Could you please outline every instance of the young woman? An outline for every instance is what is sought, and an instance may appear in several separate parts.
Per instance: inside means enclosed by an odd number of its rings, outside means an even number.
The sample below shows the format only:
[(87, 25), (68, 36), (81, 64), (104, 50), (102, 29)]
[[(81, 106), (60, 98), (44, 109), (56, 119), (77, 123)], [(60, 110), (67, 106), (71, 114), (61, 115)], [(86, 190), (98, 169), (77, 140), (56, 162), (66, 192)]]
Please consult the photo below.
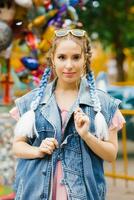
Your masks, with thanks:
[[(19, 159), (16, 174), (15, 188), (16, 192), (16, 200), (37, 200), (41, 199), (48, 200), (105, 200), (106, 188), (103, 167), (103, 160), (112, 161), (116, 159), (118, 149), (117, 132), (123, 125), (124, 119), (118, 108), (120, 101), (113, 98), (100, 90), (96, 90), (94, 76), (90, 68), (90, 62), (91, 54), (90, 41), (85, 31), (76, 29), (70, 30), (59, 29), (55, 33), (55, 37), (49, 53), (48, 60), (52, 67), (48, 67), (45, 71), (41, 81), (40, 87), (34, 90), (22, 97), (16, 100), (16, 106), (11, 113), (17, 117), (21, 116), (15, 128), (15, 135), (13, 145), (13, 152)], [(50, 83), (47, 82), (52, 70), (55, 72), (56, 78)]]

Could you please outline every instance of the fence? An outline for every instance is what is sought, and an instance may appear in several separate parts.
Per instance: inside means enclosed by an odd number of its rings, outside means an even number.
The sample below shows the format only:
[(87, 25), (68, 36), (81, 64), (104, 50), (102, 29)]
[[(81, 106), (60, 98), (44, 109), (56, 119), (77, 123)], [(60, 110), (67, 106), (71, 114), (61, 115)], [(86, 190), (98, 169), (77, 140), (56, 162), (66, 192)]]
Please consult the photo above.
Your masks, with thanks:
[[(117, 173), (116, 168), (116, 162), (115, 160), (112, 164), (112, 170), (111, 172), (107, 172), (104, 174), (108, 177), (110, 177), (114, 179), (124, 179), (126, 182), (126, 187), (128, 182), (129, 181), (134, 181), (134, 174), (133, 176), (128, 174), (128, 160), (127, 145), (127, 135), (126, 126), (125, 124), (122, 130), (122, 136), (121, 140), (122, 144), (122, 150), (123, 160), (123, 164), (124, 172), (122, 173)], [(134, 110), (121, 110), (121, 111), (124, 116), (124, 117), (130, 115), (128, 116), (133, 116), (134, 114)]]

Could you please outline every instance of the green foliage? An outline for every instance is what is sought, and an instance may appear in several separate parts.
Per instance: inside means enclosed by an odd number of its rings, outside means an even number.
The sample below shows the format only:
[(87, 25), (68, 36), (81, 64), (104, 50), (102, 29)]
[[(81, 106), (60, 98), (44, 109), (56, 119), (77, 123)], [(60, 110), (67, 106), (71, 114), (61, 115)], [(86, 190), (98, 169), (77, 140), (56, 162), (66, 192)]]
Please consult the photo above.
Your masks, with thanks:
[(80, 19), (89, 35), (90, 35), (91, 39), (93, 39), (93, 33), (97, 33), (98, 34), (98, 38), (102, 43), (104, 47), (112, 47), (116, 55), (117, 66), (118, 72), (118, 80), (121, 81), (125, 80), (125, 75), (123, 69), (123, 64), (125, 57), (124, 52), (124, 48), (128, 48), (132, 50), (133, 53), (134, 45), (134, 0), (93, 0), (89, 0), (85, 6), (87, 8), (82, 11), (79, 8), (78, 11), (77, 10)]
[(105, 45), (109, 45), (114, 44), (117, 49), (117, 46), (120, 46), (120, 48), (129, 47), (134, 47), (134, 8), (132, 13), (131, 9), (134, 4), (134, 0), (112, 0), (114, 1), (108, 0), (103, 0), (93, 1), (89, 0), (87, 4), (86, 5), (86, 10), (82, 11), (78, 9), (78, 13), (81, 20), (84, 25), (84, 28), (88, 31), (89, 35), (90, 35), (94, 32), (98, 33), (99, 37), (99, 38), (103, 43)]

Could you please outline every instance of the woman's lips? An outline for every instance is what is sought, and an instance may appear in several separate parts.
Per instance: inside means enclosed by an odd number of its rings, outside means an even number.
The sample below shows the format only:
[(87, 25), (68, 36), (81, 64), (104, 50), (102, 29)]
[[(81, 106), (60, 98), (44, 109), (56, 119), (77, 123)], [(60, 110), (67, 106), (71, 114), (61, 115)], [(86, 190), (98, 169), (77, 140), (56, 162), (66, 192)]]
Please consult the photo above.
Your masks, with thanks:
[(70, 77), (71, 77), (77, 73), (73, 72), (63, 72), (64, 75)]

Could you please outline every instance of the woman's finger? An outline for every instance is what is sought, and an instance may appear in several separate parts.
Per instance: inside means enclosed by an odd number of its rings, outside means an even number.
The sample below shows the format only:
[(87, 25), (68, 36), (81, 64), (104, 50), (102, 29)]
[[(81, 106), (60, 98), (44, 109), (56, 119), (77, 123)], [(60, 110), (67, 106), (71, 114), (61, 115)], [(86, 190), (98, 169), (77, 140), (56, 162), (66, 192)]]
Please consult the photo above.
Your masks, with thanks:
[(56, 148), (54, 143), (50, 141), (46, 141), (45, 145), (46, 143), (46, 145), (52, 147), (50, 148), (55, 149)]
[(80, 127), (85, 121), (84, 119), (86, 118), (83, 117), (79, 117), (76, 122)]
[(58, 141), (54, 138), (47, 138), (47, 140), (53, 142), (53, 143), (57, 149), (58, 147)]
[(53, 152), (53, 151), (46, 147), (40, 147), (40, 151), (44, 153), (49, 154), (51, 155)]
[(79, 112), (83, 112), (83, 110), (79, 107), (77, 108), (76, 109), (74, 113), (75, 114)]
[(79, 113), (77, 114), (76, 114), (74, 118), (76, 121), (86, 116), (85, 115), (84, 113)]

